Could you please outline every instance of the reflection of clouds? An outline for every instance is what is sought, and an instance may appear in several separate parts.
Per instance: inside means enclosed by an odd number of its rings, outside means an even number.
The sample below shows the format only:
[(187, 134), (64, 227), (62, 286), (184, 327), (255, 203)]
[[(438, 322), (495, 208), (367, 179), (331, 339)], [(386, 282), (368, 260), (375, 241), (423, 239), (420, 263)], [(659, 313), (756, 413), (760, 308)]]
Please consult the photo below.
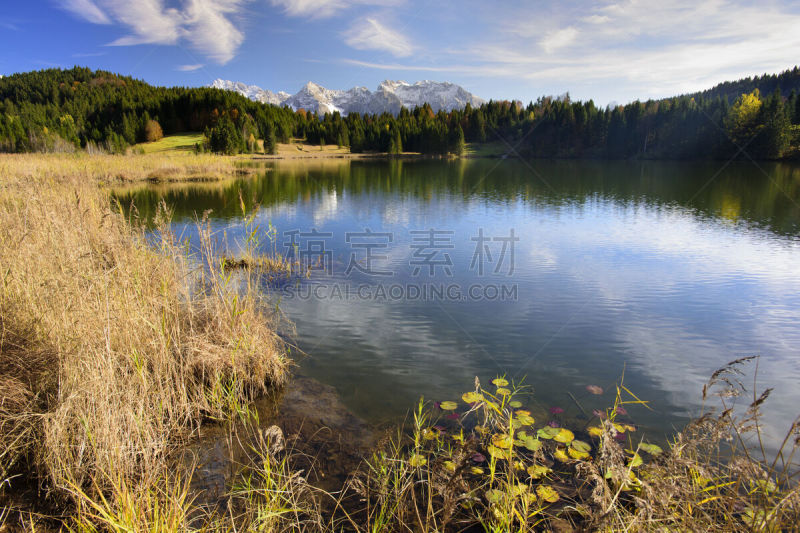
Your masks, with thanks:
[(554, 234), (571, 247), (582, 249), (588, 254), (605, 249), (615, 249), (625, 254), (657, 257), (659, 261), (679, 259), (682, 264), (690, 265), (695, 276), (702, 273), (711, 278), (735, 275), (739, 279), (744, 276), (768, 283), (779, 282), (784, 288), (787, 281), (800, 281), (800, 271), (797, 267), (800, 256), (800, 242), (782, 239), (762, 230), (740, 227), (732, 228), (728, 223), (698, 219), (689, 211), (682, 209), (663, 209), (654, 211), (642, 206), (633, 206), (623, 209), (615, 206), (611, 214), (608, 207), (597, 206), (601, 208), (588, 214), (584, 212), (570, 224), (552, 228)]
[(283, 301), (281, 305), (297, 322), (299, 336), (311, 352), (320, 376), (356, 398), (371, 390), (371, 401), (397, 402), (404, 411), (420, 395), (436, 390), (459, 390), (475, 376), (502, 371), (528, 373), (544, 385), (590, 382), (617, 378), (625, 361), (632, 389), (659, 404), (665, 426), (698, 406), (702, 386), (714, 370), (739, 356), (763, 353), (760, 382), (776, 388), (776, 396), (766, 415), (765, 428), (775, 436), (792, 415), (791, 401), (800, 370), (792, 357), (800, 343), (800, 296), (786, 288), (798, 286), (800, 243), (721, 219), (701, 218), (688, 209), (608, 201), (596, 196), (586, 202), (557, 205), (508, 204), (486, 200), (466, 204), (460, 199), (436, 197), (426, 201), (395, 197), (326, 193), (314, 197), (294, 213), (281, 205), (278, 210), (304, 228), (325, 223), (343, 241), (344, 231), (396, 231), (393, 244), (374, 252), (388, 257), (378, 265), (400, 273), (393, 279), (350, 277), (350, 283), (405, 283), (412, 252), (406, 230), (430, 227), (455, 230), (459, 245), (452, 255), (459, 268), (454, 278), (415, 281), (454, 282), (464, 286), (480, 280), (467, 270), (475, 244), (468, 239), (482, 226), (488, 236), (506, 235), (511, 226), (521, 238), (516, 251), (516, 272), (512, 278), (490, 281), (520, 283), (520, 301), (513, 303), (446, 304), (448, 316), (433, 302)]
[(339, 199), (336, 191), (334, 190), (326, 194), (324, 192), (317, 204), (313, 208), (313, 218), (315, 226), (318, 227), (331, 220), (337, 217), (339, 208)]
[(396, 202), (398, 203), (387, 203), (384, 207), (382, 214), (382, 220), (385, 225), (401, 225), (408, 226), (410, 222), (410, 208), (407, 203)]
[[(615, 317), (607, 322), (609, 333), (623, 348), (619, 352), (628, 354), (635, 370), (651, 379), (677, 406), (698, 407), (702, 387), (713, 371), (740, 356), (760, 354), (766, 356), (759, 370), (760, 387), (775, 387), (775, 396), (765, 410), (764, 429), (772, 439), (780, 437), (797, 413), (788, 398), (794, 395), (800, 367), (794, 357), (800, 344), (798, 294), (785, 288), (800, 283), (800, 243), (779, 238), (762, 230), (730, 225), (729, 221), (699, 219), (684, 209), (660, 209), (655, 211), (640, 207), (601, 206), (594, 212), (581, 211), (566, 224), (561, 223), (573, 208), (563, 209), (557, 219), (546, 224), (549, 237), (547, 250), (562, 267), (560, 275), (569, 279), (567, 283), (588, 289), (593, 295), (585, 312), (601, 322), (600, 314), (611, 311)], [(533, 269), (544, 270), (536, 260), (540, 250), (533, 246), (529, 251)]]
[[(687, 408), (690, 415), (697, 415), (701, 406), (701, 390), (713, 372), (736, 358), (764, 353), (760, 351), (739, 351), (716, 340), (690, 334), (686, 323), (670, 322), (662, 317), (654, 316), (642, 321), (625, 321), (616, 326), (615, 333), (634, 357), (631, 362), (635, 370), (646, 375), (656, 383), (660, 389), (668, 393), (673, 404)], [(757, 386), (760, 392), (767, 387), (774, 387), (774, 393), (763, 409), (762, 428), (769, 443), (779, 442), (798, 413), (796, 401), (789, 401), (796, 392), (798, 370), (796, 362), (786, 357), (766, 357), (759, 366)], [(755, 363), (751, 363), (743, 368), (746, 374), (742, 379), (750, 396), (739, 398), (739, 407), (747, 406), (752, 400)], [(713, 397), (707, 405), (718, 408), (718, 403)]]
[(259, 221), (263, 223), (273, 221), (279, 217), (286, 218), (296, 218), (298, 211), (297, 203), (291, 203), (284, 202), (266, 207), (261, 207), (258, 217)]
[(538, 245), (531, 248), (528, 256), (531, 262), (531, 266), (540, 270), (555, 270), (558, 264), (558, 255), (551, 247), (545, 247), (541, 245)]

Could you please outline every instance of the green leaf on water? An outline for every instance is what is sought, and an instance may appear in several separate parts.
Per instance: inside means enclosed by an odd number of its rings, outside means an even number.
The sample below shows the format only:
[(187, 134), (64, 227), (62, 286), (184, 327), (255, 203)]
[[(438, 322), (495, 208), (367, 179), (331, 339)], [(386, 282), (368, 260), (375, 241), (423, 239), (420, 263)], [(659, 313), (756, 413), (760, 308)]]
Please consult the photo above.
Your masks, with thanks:
[(528, 426), (533, 425), (535, 421), (533, 417), (531, 416), (529, 412), (525, 411), (517, 411), (516, 416), (516, 420), (518, 420), (521, 425)]
[(497, 394), (499, 394), (504, 396), (508, 396), (512, 393), (511, 392), (509, 389), (501, 387), (500, 387), (496, 389)]
[(539, 498), (549, 503), (554, 503), (559, 500), (559, 496), (557, 492), (551, 486), (547, 485), (538, 485), (536, 489), (536, 493)]
[(505, 434), (494, 434), (491, 440), (493, 445), (499, 448), (508, 449), (512, 447), (513, 441), (512, 436)]
[(555, 428), (550, 426), (546, 426), (546, 427), (539, 429), (537, 433), (538, 438), (551, 439), (558, 435), (562, 428)]
[(582, 452), (574, 449), (570, 447), (567, 451), (568, 455), (572, 458), (576, 460), (585, 460), (589, 458), (590, 454), (586, 452)]
[(470, 404), (474, 403), (478, 403), (484, 401), (483, 395), (475, 392), (468, 392), (462, 395), (462, 400), (466, 403)]
[(554, 440), (561, 443), (568, 444), (574, 440), (574, 436), (573, 432), (565, 428), (560, 428), (559, 432), (553, 437), (553, 441)]
[(509, 383), (506, 379), (502, 378), (497, 378), (493, 380), (492, 381), (492, 385), (493, 384), (497, 387), (504, 387), (508, 385)]
[(496, 459), (506, 460), (510, 460), (512, 457), (512, 453), (510, 449), (502, 449), (492, 445), (487, 446), (487, 450), (490, 455)]
[(533, 465), (527, 468), (528, 474), (534, 479), (539, 479), (551, 472), (551, 469), (546, 466), (542, 465)]
[(664, 452), (661, 447), (657, 445), (653, 444), (645, 443), (640, 443), (639, 448), (649, 454), (655, 456), (659, 455)]
[(542, 442), (538, 439), (531, 437), (529, 437), (524, 440), (524, 444), (525, 448), (531, 451), (538, 451), (542, 446)]
[(522, 407), (522, 403), (519, 401), (516, 400), (509, 402), (509, 406), (512, 408), (518, 408)]
[(440, 403), (440, 408), (443, 410), (455, 410), (457, 407), (457, 403), (452, 401), (444, 401)]
[(591, 446), (587, 443), (583, 441), (577, 440), (573, 440), (569, 446), (579, 452), (587, 453), (591, 451)]
[(634, 453), (629, 462), (629, 467), (634, 468), (642, 465), (643, 461), (641, 457), (638, 453)]

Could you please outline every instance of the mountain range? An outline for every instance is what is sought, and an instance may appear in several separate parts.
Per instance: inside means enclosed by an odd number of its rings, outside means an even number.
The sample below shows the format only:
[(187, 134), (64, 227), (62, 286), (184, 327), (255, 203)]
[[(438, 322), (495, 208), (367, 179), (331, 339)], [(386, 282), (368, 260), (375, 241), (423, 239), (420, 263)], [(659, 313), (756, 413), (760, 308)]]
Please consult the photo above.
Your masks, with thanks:
[(434, 112), (441, 110), (449, 111), (464, 108), (468, 103), (474, 107), (480, 106), (484, 100), (470, 93), (460, 86), (449, 82), (421, 81), (412, 84), (402, 81), (382, 81), (374, 92), (364, 87), (355, 87), (346, 91), (328, 89), (309, 81), (300, 91), (293, 95), (285, 92), (276, 93), (256, 86), (227, 80), (217, 79), (209, 86), (214, 88), (235, 91), (254, 101), (281, 106), (285, 105), (297, 110), (302, 108), (309, 112), (330, 113), (337, 111), (344, 115), (351, 113), (370, 114), (391, 113), (397, 115), (402, 107), (413, 109), (427, 103), (431, 106)]

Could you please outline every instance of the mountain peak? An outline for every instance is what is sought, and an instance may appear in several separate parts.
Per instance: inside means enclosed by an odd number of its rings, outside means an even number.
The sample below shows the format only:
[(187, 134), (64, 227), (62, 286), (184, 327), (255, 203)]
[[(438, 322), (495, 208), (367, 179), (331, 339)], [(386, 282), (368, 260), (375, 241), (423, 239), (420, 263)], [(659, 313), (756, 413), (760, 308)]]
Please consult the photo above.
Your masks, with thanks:
[(401, 80), (385, 80), (379, 84), (375, 93), (362, 86), (354, 87), (346, 91), (328, 89), (312, 81), (307, 82), (294, 96), (284, 92), (274, 93), (254, 85), (249, 85), (239, 82), (217, 79), (209, 87), (235, 91), (253, 100), (276, 105), (287, 105), (296, 110), (302, 108), (309, 112), (326, 113), (339, 112), (344, 115), (349, 113), (378, 114), (386, 112), (397, 114), (402, 107), (413, 109), (427, 103), (437, 112), (442, 109), (448, 111), (465, 107), (467, 103), (477, 107), (485, 101), (470, 93), (461, 87), (450, 82), (439, 82), (427, 80), (419, 81), (412, 84)]

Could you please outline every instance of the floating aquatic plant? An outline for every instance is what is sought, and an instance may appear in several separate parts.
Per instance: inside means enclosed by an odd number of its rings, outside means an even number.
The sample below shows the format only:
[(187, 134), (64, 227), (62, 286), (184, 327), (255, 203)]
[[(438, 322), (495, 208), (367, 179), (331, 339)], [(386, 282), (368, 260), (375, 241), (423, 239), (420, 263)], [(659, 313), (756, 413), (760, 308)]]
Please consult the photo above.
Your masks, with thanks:
[(465, 403), (470, 404), (475, 404), (484, 401), (484, 395), (474, 392), (468, 392), (462, 395), (462, 399)]
[(452, 401), (444, 401), (439, 404), (439, 408), (443, 410), (450, 411), (455, 410), (457, 407), (457, 403)]

